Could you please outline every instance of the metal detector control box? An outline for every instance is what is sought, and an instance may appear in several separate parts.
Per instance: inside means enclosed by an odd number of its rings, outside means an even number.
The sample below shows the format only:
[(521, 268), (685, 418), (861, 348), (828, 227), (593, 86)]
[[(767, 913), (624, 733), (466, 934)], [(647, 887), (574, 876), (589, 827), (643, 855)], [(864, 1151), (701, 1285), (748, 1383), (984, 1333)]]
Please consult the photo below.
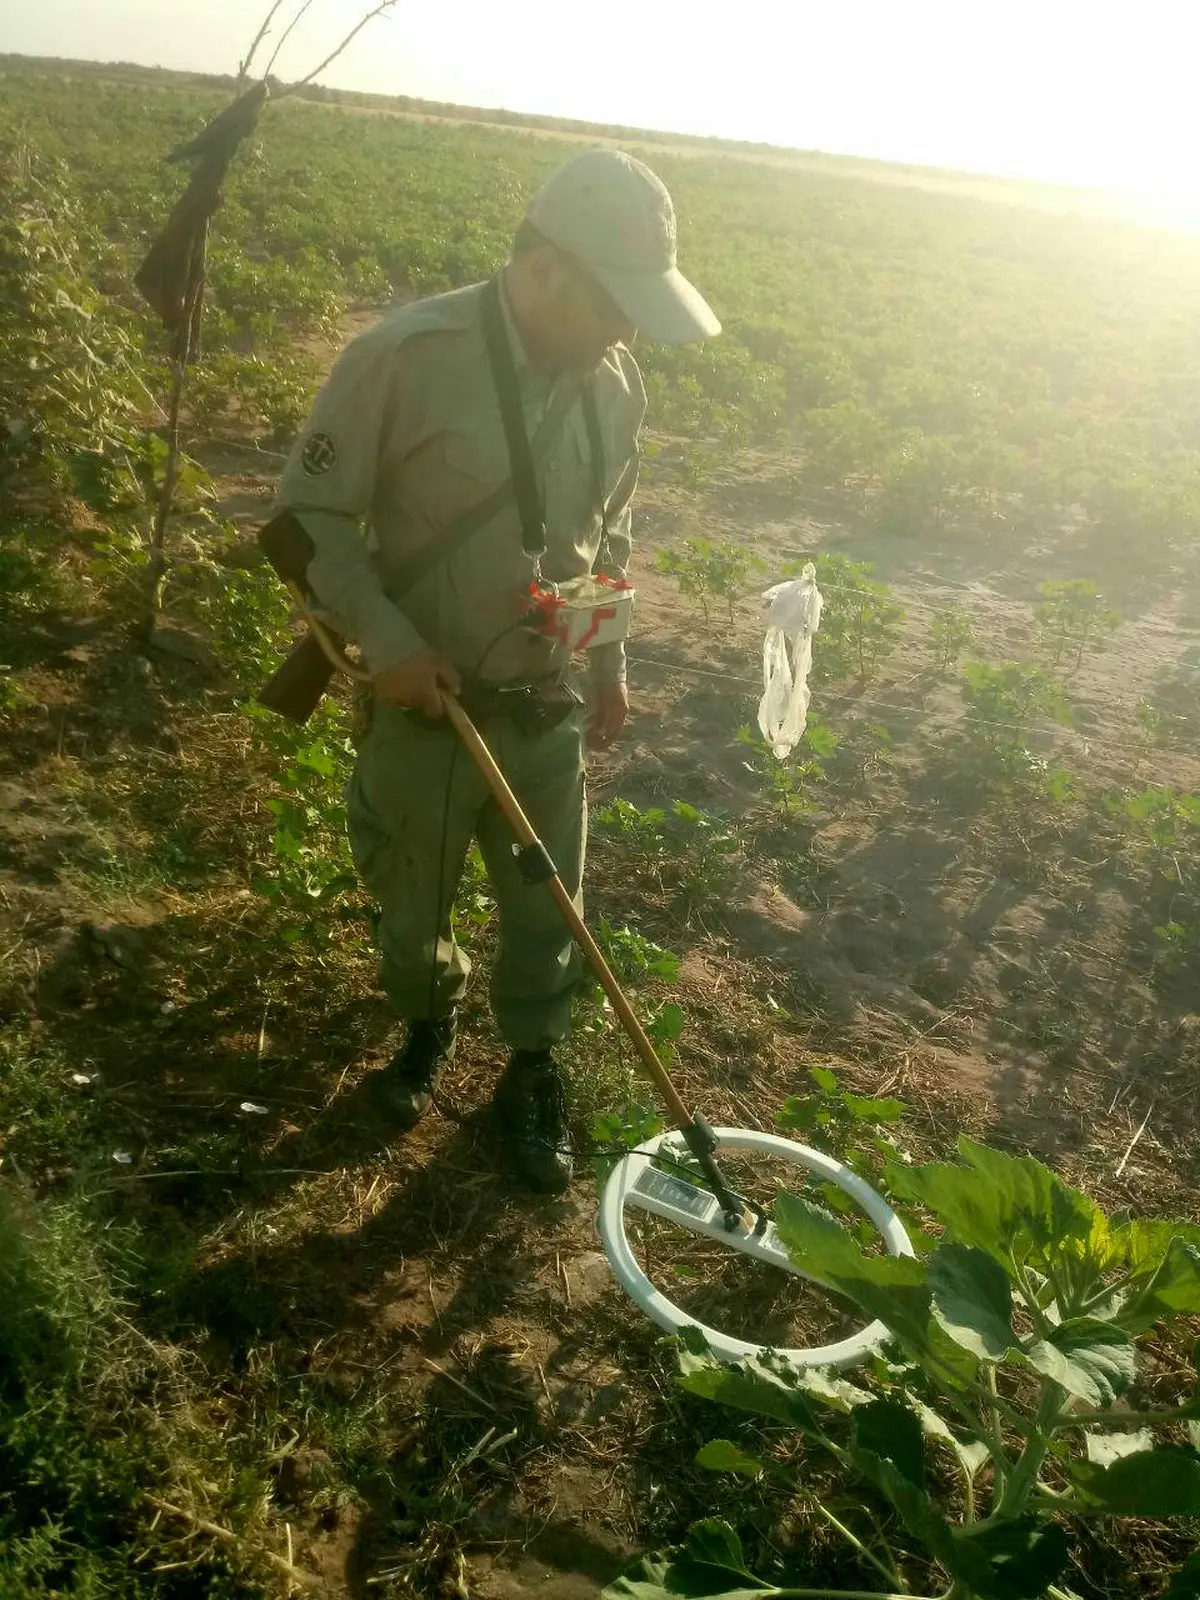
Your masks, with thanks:
[(718, 1200), (708, 1191), (652, 1166), (646, 1166), (638, 1175), (627, 1196), (627, 1203), (684, 1227), (692, 1232), (706, 1235), (724, 1244), (795, 1275), (800, 1275), (777, 1235), (773, 1224), (769, 1224), (761, 1236), (756, 1237), (752, 1230), (743, 1229), (731, 1236)]
[(530, 600), (538, 631), (554, 638), (572, 652), (624, 640), (630, 629), (635, 592), (631, 583), (601, 575), (586, 575), (560, 584), (541, 583), (531, 586)]

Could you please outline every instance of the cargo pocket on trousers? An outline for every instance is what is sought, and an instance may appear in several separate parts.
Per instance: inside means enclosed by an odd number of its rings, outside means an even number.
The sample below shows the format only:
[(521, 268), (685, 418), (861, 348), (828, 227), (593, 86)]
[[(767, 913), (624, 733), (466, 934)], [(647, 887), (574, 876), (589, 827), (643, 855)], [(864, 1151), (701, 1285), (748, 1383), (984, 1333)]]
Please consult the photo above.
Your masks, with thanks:
[(377, 899), (383, 899), (386, 885), (395, 883), (397, 875), (408, 871), (410, 863), (399, 830), (386, 824), (371, 805), (363, 791), (360, 773), (357, 769), (347, 786), (347, 820), (349, 841), (354, 864), (363, 883)]

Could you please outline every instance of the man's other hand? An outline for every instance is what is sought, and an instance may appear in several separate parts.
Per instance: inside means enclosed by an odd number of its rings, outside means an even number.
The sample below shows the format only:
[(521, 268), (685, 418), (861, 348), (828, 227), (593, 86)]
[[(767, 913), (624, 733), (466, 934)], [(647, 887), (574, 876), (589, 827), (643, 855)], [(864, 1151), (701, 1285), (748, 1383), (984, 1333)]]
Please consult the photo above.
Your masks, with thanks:
[(431, 717), (440, 717), (444, 711), (442, 689), (457, 692), (460, 686), (460, 675), (450, 660), (439, 651), (426, 647), (413, 653), (374, 677), (373, 684), (376, 695), (386, 703), (418, 710)]
[(624, 682), (594, 684), (592, 688), (592, 704), (587, 729), (587, 742), (590, 749), (605, 750), (619, 735), (628, 717), (629, 705), (627, 686)]

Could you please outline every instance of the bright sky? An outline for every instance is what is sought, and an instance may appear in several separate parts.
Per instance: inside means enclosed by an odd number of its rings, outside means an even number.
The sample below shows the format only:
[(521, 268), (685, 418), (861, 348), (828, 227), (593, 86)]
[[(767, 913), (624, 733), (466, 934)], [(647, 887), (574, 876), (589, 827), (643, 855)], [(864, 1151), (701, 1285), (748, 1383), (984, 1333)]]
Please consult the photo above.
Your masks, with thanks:
[[(322, 80), (341, 87), (640, 126), (774, 142), (810, 149), (1104, 187), (1157, 201), (1164, 218), (1200, 221), (1196, 75), (1200, 35), (1198, 0), (728, 0), (591, 0), (440, 0), (400, 0), (392, 14), (371, 24)], [(233, 72), (268, 5), (266, 0), (0, 0), (0, 51), (155, 64), (185, 70)], [(308, 13), (283, 50), (276, 71), (289, 79), (309, 72), (373, 0), (309, 0)], [(278, 19), (290, 18), (302, 0), (284, 0)]]

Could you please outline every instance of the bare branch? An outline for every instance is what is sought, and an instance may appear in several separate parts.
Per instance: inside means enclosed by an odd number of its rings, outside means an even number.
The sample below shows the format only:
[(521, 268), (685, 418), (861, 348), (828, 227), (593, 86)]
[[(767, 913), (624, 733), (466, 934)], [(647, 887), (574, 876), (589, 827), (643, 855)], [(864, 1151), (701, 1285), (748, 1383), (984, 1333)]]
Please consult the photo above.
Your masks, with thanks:
[(254, 57), (259, 47), (269, 30), (274, 18), (284, 0), (274, 0), (266, 17), (254, 39), (244, 61), (240, 64), (237, 76), (240, 81), (247, 76)]
[(381, 0), (381, 3), (363, 17), (338, 46), (317, 68), (298, 83), (292, 86), (293, 90), (309, 84), (335, 60), (342, 54), (361, 30), (373, 19), (391, 10), (398, 0)]
[(266, 67), (264, 76), (269, 76), (281, 51), (289, 36), (312, 4), (312, 0), (303, 0), (292, 20), (284, 30)]

